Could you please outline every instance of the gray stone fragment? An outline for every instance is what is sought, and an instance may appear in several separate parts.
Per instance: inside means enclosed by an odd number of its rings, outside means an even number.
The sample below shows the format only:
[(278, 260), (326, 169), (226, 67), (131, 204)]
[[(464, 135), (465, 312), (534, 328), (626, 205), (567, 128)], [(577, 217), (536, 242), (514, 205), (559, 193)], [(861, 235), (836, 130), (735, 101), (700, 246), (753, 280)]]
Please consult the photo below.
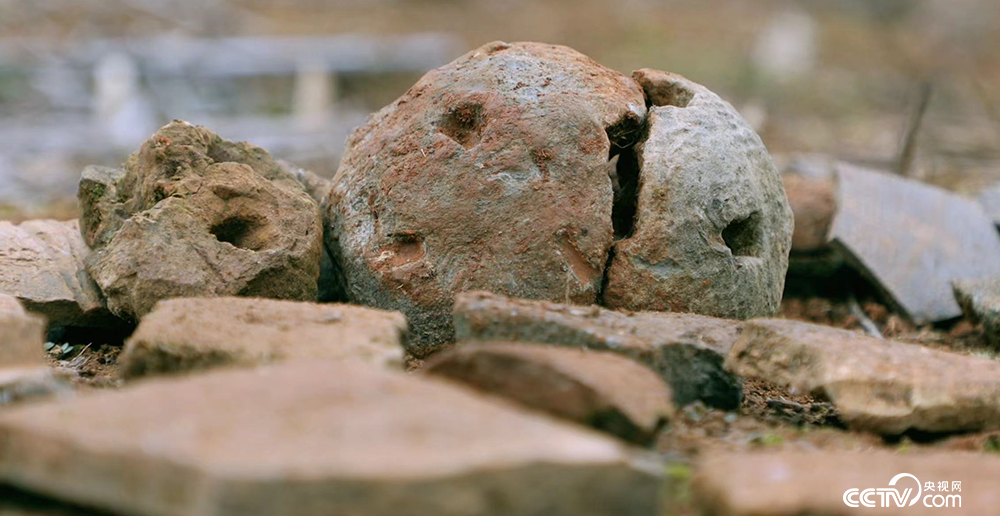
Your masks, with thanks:
[(118, 514), (141, 516), (258, 516), (322, 514), (385, 516), (496, 516), (517, 514), (555, 516), (654, 516), (658, 513), (659, 473), (623, 445), (594, 432), (520, 410), (517, 406), (476, 393), (454, 383), (344, 363), (296, 361), (252, 370), (217, 371), (189, 377), (151, 380), (116, 391), (99, 393), (68, 402), (41, 403), (0, 412), (0, 483)]
[(46, 397), (55, 394), (68, 392), (69, 388), (62, 375), (57, 374), (44, 362), (43, 347), (46, 324), (43, 318), (34, 314), (26, 313), (17, 306), (13, 298), (0, 294), (0, 303), (4, 308), (0, 310), (0, 407), (23, 401)]
[(120, 324), (106, 309), (104, 299), (97, 285), (86, 272), (85, 261), (91, 252), (81, 236), (77, 221), (32, 220), (16, 225), (0, 220), (0, 291), (18, 298), (28, 310), (44, 315), (52, 326), (104, 326)]
[(745, 322), (740, 337), (727, 358), (726, 367), (736, 375), (764, 379), (797, 392), (807, 393), (830, 400), (837, 408), (843, 420), (851, 427), (887, 435), (896, 435), (912, 430), (935, 433), (983, 430), (1000, 428), (1000, 361), (942, 351), (916, 345), (875, 338), (849, 331), (784, 319), (762, 319)]
[(459, 345), (434, 356), (423, 370), (427, 373), (455, 380), (487, 393), (507, 398), (531, 408), (584, 424), (639, 444), (648, 444), (654, 440), (660, 427), (674, 415), (673, 397), (669, 387), (654, 371), (637, 362), (614, 353), (532, 343), (478, 342)]
[(649, 312), (618, 312), (594, 306), (581, 306), (508, 298), (483, 292), (465, 292), (456, 297), (454, 309), (456, 336), (459, 343), (497, 340), (545, 343), (598, 350), (609, 350), (632, 358), (654, 369), (670, 384), (676, 405), (684, 405), (700, 400), (709, 405), (731, 410), (738, 409), (743, 398), (739, 381), (723, 369), (723, 360), (738, 336), (738, 322), (693, 314)]
[(351, 305), (310, 303), (267, 299), (222, 297), (218, 298), (183, 298), (160, 301), (142, 320), (127, 342), (119, 360), (123, 377), (128, 378), (157, 374), (185, 372), (223, 366), (251, 366), (298, 358), (318, 360), (353, 360), (376, 366), (402, 369), (406, 321), (402, 314)]
[(956, 280), (953, 284), (954, 291), (957, 301), (962, 308), (967, 317), (974, 321), (982, 323), (987, 341), (994, 346), (1000, 347), (1000, 276), (962, 280)]
[(177, 120), (160, 129), (126, 161), (124, 176), (109, 169), (88, 169), (79, 192), (83, 213), (83, 234), (95, 246), (86, 267), (106, 297), (109, 309), (122, 318), (137, 319), (149, 311), (158, 300), (175, 297), (232, 295), (316, 301), (323, 232), (318, 207), (291, 173), (272, 159), (266, 151), (249, 144), (228, 141), (203, 128)]
[(125, 169), (99, 166), (86, 166), (82, 172), (78, 192), (79, 203), (82, 211), (82, 220), (81, 232), (88, 246), (93, 247), (102, 247), (106, 245), (128, 217), (124, 203), (127, 199), (128, 190), (122, 183), (126, 175)]
[(875, 284), (900, 311), (917, 322), (940, 321), (961, 316), (961, 310), (953, 297), (952, 280), (1000, 275), (1000, 238), (992, 222), (975, 202), (944, 190), (897, 176), (840, 163), (838, 167), (838, 210), (830, 230), (831, 244), (855, 267)]
[(647, 116), (647, 136), (636, 145), (640, 185), (633, 231), (615, 245), (603, 302), (611, 308), (688, 312), (739, 319), (775, 314), (779, 308), (792, 238), (793, 219), (779, 175), (759, 137), (734, 108), (706, 88), (677, 75), (653, 70), (639, 70), (632, 75), (643, 87), (652, 105)]
[[(693, 491), (702, 514), (717, 516), (798, 516), (807, 515), (850, 516), (867, 512), (864, 506), (847, 506), (845, 498), (858, 505), (861, 490), (871, 489), (867, 500), (875, 504), (870, 513), (891, 516), (932, 516), (940, 514), (1000, 515), (1000, 493), (995, 486), (1000, 474), (1000, 460), (986, 455), (961, 452), (902, 453), (893, 451), (869, 450), (864, 452), (798, 452), (713, 454), (700, 459), (694, 478)], [(906, 497), (902, 507), (892, 500), (883, 506), (881, 493), (874, 490), (887, 488), (898, 490), (898, 494)], [(913, 476), (900, 478), (894, 486), (889, 485), (890, 480), (903, 473)], [(937, 489), (940, 482), (948, 482), (948, 492)], [(936, 486), (933, 492), (924, 488), (928, 482)], [(960, 482), (960, 490), (952, 489), (955, 481)], [(853, 496), (845, 496), (853, 488)], [(941, 507), (948, 501), (948, 508)]]
[(993, 221), (995, 225), (1000, 226), (1000, 182), (985, 189), (979, 194), (978, 199), (979, 204), (987, 215)]

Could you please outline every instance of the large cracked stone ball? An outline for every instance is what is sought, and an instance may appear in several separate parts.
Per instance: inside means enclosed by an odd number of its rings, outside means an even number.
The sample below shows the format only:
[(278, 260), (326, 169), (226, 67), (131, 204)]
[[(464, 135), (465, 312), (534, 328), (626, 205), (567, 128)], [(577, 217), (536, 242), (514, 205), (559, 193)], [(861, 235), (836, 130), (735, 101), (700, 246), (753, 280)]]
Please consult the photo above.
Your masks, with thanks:
[[(456, 292), (479, 289), (516, 297), (657, 309), (686, 310), (738, 318), (772, 314), (781, 293), (791, 233), (791, 218), (780, 179), (759, 139), (733, 109), (707, 90), (681, 79), (638, 81), (602, 66), (568, 47), (533, 43), (493, 42), (425, 75), (400, 98), (374, 115), (350, 136), (326, 206), (326, 245), (336, 265), (342, 293), (351, 302), (403, 311), (411, 326), (410, 351), (419, 357), (452, 340), (451, 303)], [(680, 211), (668, 185), (684, 186), (688, 212)], [(688, 104), (700, 106), (695, 115), (678, 115)], [(669, 149), (694, 149), (680, 157), (667, 156)], [(673, 216), (688, 229), (675, 229), (667, 220)], [(654, 102), (670, 97), (674, 104)]]
[(86, 268), (106, 296), (109, 309), (121, 318), (137, 319), (149, 312), (157, 301), (168, 298), (234, 295), (316, 301), (322, 242), (322, 217), (317, 204), (288, 170), (276, 163), (266, 151), (250, 144), (227, 141), (202, 127), (176, 121), (161, 128), (128, 159), (123, 169), (88, 167), (82, 177), (79, 193), (82, 210), (81, 231), (94, 252), (87, 257)]

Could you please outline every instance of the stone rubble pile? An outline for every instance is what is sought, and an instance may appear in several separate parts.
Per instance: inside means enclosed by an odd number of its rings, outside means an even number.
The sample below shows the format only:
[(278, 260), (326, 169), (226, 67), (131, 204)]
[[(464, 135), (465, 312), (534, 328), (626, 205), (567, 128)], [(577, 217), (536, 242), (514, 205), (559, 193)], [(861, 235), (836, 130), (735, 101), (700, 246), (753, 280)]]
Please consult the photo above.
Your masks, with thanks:
[[(492, 42), (430, 73), (352, 134), (332, 181), (281, 162), (252, 144), (230, 142), (202, 127), (175, 120), (154, 133), (121, 168), (87, 167), (81, 175), (79, 221), (0, 222), (0, 515), (25, 509), (6, 492), (62, 504), (129, 516), (242, 516), (283, 514), (448, 515), (657, 515), (687, 500), (713, 515), (852, 514), (844, 490), (883, 486), (904, 470), (922, 479), (963, 481), (963, 508), (977, 514), (997, 514), (997, 463), (976, 454), (785, 452), (707, 454), (694, 462), (693, 474), (678, 474), (660, 440), (692, 420), (723, 412), (723, 425), (739, 420), (756, 400), (748, 385), (777, 391), (766, 403), (809, 410), (791, 397), (834, 407), (838, 424), (885, 441), (1000, 429), (1000, 360), (773, 317), (779, 309), (790, 255), (839, 269), (844, 263), (868, 279), (901, 314), (915, 321), (942, 322), (964, 314), (981, 325), (988, 343), (1000, 344), (1000, 235), (976, 202), (909, 180), (832, 161), (783, 181), (759, 137), (730, 105), (703, 86), (671, 73), (644, 69), (627, 77), (561, 45)], [(63, 328), (119, 329), (135, 324), (115, 367), (125, 387), (95, 392), (71, 388), (42, 353), (46, 337)], [(669, 482), (689, 483), (685, 494), (663, 489)]]

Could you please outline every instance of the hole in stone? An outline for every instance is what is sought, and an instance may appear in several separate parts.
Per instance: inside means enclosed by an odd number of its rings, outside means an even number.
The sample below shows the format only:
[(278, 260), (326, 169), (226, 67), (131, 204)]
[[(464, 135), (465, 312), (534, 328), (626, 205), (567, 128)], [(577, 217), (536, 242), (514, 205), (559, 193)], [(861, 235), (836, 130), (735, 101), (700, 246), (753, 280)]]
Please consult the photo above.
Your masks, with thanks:
[(614, 237), (616, 240), (626, 238), (632, 234), (635, 222), (639, 188), (639, 167), (638, 160), (633, 148), (629, 147), (621, 150), (612, 160), (614, 167), (610, 170), (613, 192), (612, 220)]
[(216, 237), (218, 241), (228, 243), (238, 248), (253, 250), (258, 250), (262, 248), (265, 240), (260, 233), (263, 226), (260, 221), (252, 218), (244, 217), (229, 217), (221, 222), (212, 226), (209, 231)]
[(745, 218), (730, 222), (722, 231), (721, 236), (726, 245), (731, 251), (733, 256), (759, 256), (760, 251), (759, 240), (759, 214), (756, 212)]
[(466, 148), (471, 148), (479, 143), (485, 126), (483, 115), (483, 106), (477, 103), (464, 103), (450, 109), (444, 118), (440, 122), (438, 127), (440, 131)]

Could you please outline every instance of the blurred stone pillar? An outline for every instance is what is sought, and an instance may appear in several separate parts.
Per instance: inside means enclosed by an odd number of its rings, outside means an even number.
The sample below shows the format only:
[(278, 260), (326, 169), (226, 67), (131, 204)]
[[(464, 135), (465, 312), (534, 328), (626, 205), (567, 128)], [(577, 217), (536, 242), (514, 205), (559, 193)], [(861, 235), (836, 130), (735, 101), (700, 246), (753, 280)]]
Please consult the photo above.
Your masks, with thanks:
[(146, 139), (158, 126), (154, 109), (142, 91), (138, 66), (129, 55), (122, 53), (112, 53), (103, 57), (96, 66), (93, 73), (94, 85), (93, 113), (96, 125), (100, 127), (114, 146), (124, 148), (133, 148)]
[(334, 102), (336, 95), (336, 77), (328, 72), (322, 63), (314, 61), (304, 61), (299, 64), (295, 79), (292, 109), (295, 124), (299, 129), (307, 131), (318, 131), (324, 129), (328, 126), (335, 107)]

